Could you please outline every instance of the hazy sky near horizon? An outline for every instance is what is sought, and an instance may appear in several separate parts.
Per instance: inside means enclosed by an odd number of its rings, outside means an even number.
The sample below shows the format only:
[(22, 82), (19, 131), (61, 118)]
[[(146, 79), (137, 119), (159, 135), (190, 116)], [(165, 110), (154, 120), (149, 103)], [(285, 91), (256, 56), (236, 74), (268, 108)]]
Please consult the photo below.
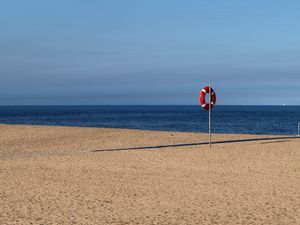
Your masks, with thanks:
[(196, 0), (185, 1), (171, 0), (97, 0), (53, 0), (49, 1), (31, 0), (7, 0), (0, 2), (0, 105), (29, 104), (142, 104), (198, 104), (199, 91), (211, 80), (218, 97), (218, 104), (248, 104), (255, 105), (300, 104), (300, 2), (295, 0), (285, 1), (278, 0), (254, 1), (220, 0), (202, 1)]

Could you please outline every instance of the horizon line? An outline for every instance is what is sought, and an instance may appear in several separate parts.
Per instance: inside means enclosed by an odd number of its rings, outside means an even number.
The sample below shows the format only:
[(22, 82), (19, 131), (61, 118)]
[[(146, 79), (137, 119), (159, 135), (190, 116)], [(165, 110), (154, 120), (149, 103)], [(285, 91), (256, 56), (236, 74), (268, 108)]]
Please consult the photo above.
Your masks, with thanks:
[[(198, 104), (27, 104), (21, 105), (23, 104), (2, 105), (0, 103), (0, 107), (4, 107), (23, 106), (201, 106)], [(265, 105), (261, 104), (256, 105), (252, 104), (218, 104), (220, 105), (215, 105), (215, 107), (222, 106), (279, 106), (283, 107), (292, 106), (300, 106), (300, 103), (299, 105), (291, 104), (280, 104), (276, 105), (268, 104)]]

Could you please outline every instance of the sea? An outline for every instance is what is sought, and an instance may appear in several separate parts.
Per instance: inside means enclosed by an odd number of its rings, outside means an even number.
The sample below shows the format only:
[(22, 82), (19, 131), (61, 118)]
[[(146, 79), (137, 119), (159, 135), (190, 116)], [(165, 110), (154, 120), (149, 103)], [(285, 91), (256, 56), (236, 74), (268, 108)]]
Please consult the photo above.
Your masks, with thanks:
[[(63, 126), (91, 127), (112, 128), (121, 128), (149, 130), (188, 132), (208, 132), (208, 112), (199, 106), (195, 105), (188, 106), (184, 105), (168, 106), (146, 106), (141, 106), (0, 106), (0, 123), (5, 124), (21, 124), (40, 125)], [(295, 135), (298, 131), (298, 124), (300, 121), (300, 106), (217, 106), (212, 109), (212, 132), (217, 133), (267, 134), (278, 135)]]

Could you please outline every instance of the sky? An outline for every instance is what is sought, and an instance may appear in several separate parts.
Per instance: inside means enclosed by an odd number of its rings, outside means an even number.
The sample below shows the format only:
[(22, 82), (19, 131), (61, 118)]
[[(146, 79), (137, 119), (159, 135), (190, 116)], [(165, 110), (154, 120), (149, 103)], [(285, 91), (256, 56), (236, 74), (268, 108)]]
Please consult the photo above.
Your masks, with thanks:
[(237, 0), (180, 0), (53, 0), (49, 1), (33, 0), (2, 0), (0, 6), (0, 105), (194, 105), (199, 104), (199, 92), (210, 80), (217, 95), (217, 105), (300, 105), (300, 1), (266, 0), (241, 1)]

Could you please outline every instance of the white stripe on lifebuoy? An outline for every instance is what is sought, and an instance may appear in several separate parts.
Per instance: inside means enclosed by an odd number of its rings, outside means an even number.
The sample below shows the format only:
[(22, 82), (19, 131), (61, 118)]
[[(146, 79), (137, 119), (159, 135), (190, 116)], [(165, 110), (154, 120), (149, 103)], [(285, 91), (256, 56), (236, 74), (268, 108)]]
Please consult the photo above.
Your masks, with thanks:
[(202, 89), (202, 92), (206, 93), (206, 90), (204, 89)]
[(205, 105), (207, 104), (204, 104), (200, 106), (204, 107), (207, 106)]

